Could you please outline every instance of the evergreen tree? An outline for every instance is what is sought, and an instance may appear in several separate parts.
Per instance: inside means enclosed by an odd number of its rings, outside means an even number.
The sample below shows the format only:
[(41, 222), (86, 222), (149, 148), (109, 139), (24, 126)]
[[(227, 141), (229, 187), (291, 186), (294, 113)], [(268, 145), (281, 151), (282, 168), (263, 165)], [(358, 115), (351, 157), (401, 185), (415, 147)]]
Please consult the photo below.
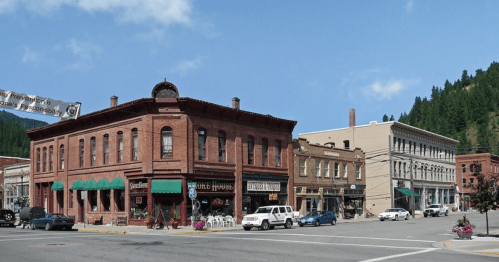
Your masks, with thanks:
[(382, 122), (388, 122), (388, 118), (389, 119), (387, 115), (386, 114), (384, 115), (382, 120), (384, 121)]
[(390, 121), (395, 121), (394, 116), (392, 114), (389, 120)]

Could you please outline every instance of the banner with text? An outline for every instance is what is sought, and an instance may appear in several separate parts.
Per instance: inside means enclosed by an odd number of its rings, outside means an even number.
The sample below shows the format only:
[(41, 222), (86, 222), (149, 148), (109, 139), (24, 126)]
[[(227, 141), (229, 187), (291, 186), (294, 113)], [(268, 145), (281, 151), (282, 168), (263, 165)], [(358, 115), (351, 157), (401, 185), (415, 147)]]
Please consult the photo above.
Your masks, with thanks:
[(53, 116), (62, 118), (63, 119), (76, 119), (80, 109), (80, 103), (70, 103), (52, 99), (40, 97), (35, 95), (28, 95), (0, 89), (0, 108), (4, 108), (9, 109), (27, 112)]
[(247, 190), (250, 191), (280, 191), (280, 182), (257, 181), (247, 181)]

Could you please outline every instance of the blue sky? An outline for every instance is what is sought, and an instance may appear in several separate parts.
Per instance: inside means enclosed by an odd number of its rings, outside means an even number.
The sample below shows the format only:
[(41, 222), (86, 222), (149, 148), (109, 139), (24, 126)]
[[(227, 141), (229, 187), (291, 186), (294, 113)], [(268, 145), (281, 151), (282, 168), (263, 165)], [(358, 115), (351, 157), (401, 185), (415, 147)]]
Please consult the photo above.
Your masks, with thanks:
[[(119, 104), (150, 96), (153, 87), (165, 79), (177, 86), (181, 97), (190, 97), (222, 105), (230, 105), (233, 97), (241, 98), (241, 109), (298, 121), (293, 134), (348, 127), (348, 109), (355, 108), (357, 125), (367, 124), (371, 121), (381, 121), (384, 114), (398, 118), (403, 111), (409, 112), (416, 96), (429, 97), (433, 85), (442, 87), (447, 79), (452, 82), (460, 78), (463, 70), (473, 74), (479, 68), (486, 70), (491, 63), (498, 60), (499, 27), (497, 23), (498, 1), (434, 1), (430, 0), (350, 1), (332, 1), (256, 0), (250, 1), (151, 0), (0, 0), (0, 89), (82, 104), (82, 115), (109, 107), (111, 95), (119, 96)], [(10, 111), (20, 116), (56, 123), (58, 118)]]

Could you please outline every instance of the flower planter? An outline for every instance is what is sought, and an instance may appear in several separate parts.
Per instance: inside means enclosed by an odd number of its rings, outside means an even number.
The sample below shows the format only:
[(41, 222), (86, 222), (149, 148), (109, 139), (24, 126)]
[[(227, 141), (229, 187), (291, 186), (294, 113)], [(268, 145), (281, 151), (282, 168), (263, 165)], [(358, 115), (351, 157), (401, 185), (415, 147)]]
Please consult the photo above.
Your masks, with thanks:
[(473, 232), (467, 233), (461, 233), (457, 232), (457, 233), (459, 237), (459, 239), (469, 239), (471, 240), (472, 235), (473, 237)]

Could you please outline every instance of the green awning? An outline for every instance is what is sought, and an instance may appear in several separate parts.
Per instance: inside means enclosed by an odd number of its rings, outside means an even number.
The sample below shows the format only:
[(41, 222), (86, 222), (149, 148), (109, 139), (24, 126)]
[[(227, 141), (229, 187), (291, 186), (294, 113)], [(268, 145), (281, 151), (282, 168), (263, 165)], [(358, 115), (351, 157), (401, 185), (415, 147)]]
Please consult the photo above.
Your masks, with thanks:
[(73, 186), (72, 184), (71, 190), (82, 190), (83, 187), (85, 183), (83, 180), (75, 180), (77, 181), (73, 182)]
[[(411, 190), (408, 188), (396, 188), (396, 190), (397, 190), (406, 196), (411, 197)], [(417, 198), (422, 196), (415, 192), (414, 191), (414, 196)]]
[(99, 190), (109, 190), (110, 188), (110, 181), (106, 178), (104, 178), (100, 180), (99, 181), (96, 186), (96, 189)]
[(110, 185), (110, 189), (123, 189), (125, 188), (125, 184), (123, 178), (119, 177), (117, 177), (113, 179)]
[(91, 190), (89, 191), (94, 190), (96, 190), (96, 181), (93, 179), (91, 179), (87, 181), (84, 185), (82, 189), (82, 190), (86, 191)]
[(181, 193), (182, 184), (182, 180), (178, 179), (154, 179), (152, 180), (151, 189), (151, 193)]
[(51, 188), (52, 191), (62, 191), (64, 189), (64, 185), (63, 185), (62, 181), (58, 181), (54, 183)]

